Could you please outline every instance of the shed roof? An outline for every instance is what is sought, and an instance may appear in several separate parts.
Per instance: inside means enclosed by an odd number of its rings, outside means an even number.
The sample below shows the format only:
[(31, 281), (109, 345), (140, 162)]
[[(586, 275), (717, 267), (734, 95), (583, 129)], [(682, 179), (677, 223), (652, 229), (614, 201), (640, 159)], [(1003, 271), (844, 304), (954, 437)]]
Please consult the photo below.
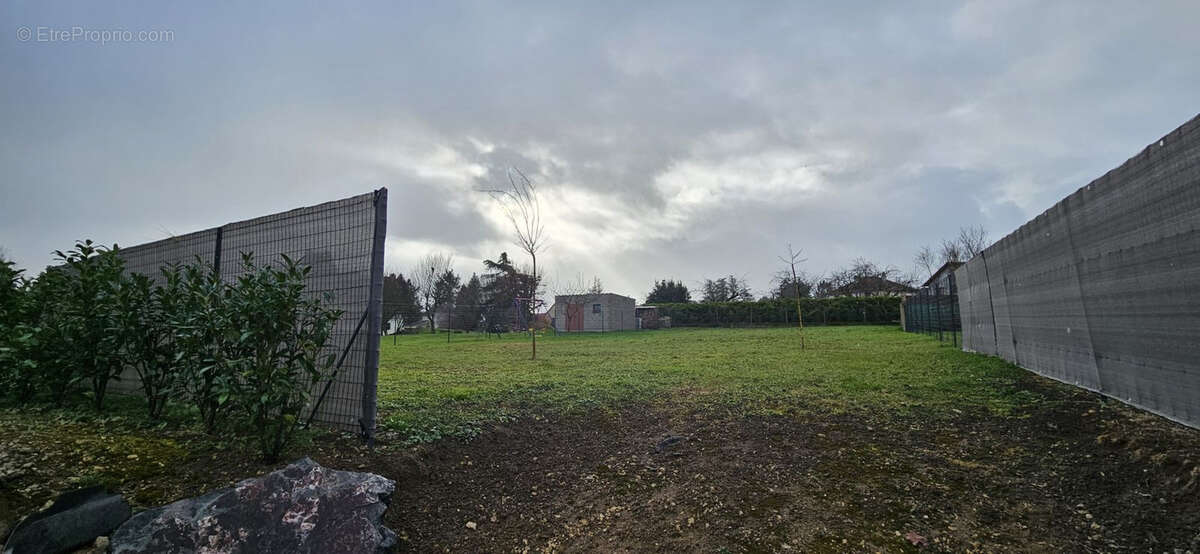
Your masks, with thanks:
[(965, 264), (964, 262), (956, 261), (947, 261), (926, 280), (921, 286), (926, 287), (930, 285), (948, 271), (952, 271)]
[(578, 299), (595, 300), (603, 298), (619, 298), (624, 300), (635, 301), (634, 298), (614, 293), (607, 293), (590, 294), (580, 294), (558, 295), (554, 296), (557, 303), (560, 299), (567, 300)]

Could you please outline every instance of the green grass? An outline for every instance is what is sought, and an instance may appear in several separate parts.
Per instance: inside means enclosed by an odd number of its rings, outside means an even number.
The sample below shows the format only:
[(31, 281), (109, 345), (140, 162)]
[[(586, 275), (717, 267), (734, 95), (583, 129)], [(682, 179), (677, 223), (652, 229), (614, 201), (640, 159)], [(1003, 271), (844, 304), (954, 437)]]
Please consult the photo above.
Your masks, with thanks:
[(547, 335), (538, 338), (538, 360), (530, 360), (528, 336), (510, 335), (500, 339), (469, 335), (424, 335), (385, 337), (382, 344), (378, 398), (382, 427), (409, 442), (431, 441), (446, 436), (473, 436), (486, 424), (515, 418), (622, 408), (648, 403), (688, 407), (729, 409), (744, 413), (869, 412), (916, 412), (934, 417), (953, 411), (987, 410), (1001, 415), (1034, 398), (1012, 386), (1026, 373), (1002, 360), (965, 353), (928, 337), (903, 332), (893, 327), (814, 327), (806, 330), (808, 348), (801, 351), (796, 328), (736, 329), (679, 329), (635, 332)]

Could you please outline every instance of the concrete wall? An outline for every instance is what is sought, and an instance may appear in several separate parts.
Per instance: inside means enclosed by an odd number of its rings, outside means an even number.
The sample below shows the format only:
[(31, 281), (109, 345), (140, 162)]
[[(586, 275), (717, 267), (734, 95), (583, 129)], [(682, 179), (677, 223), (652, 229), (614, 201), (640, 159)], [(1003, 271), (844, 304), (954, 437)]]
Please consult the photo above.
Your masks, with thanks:
[(1200, 427), (1200, 116), (1188, 122), (1115, 169), (1083, 187), (974, 258), (956, 272), (963, 326), (964, 349), (998, 356), (1037, 373), (1107, 395), (1192, 426)]
[[(582, 331), (598, 332), (636, 329), (636, 318), (634, 313), (635, 299), (611, 293), (604, 293), (597, 295), (569, 295), (557, 296), (551, 314), (555, 328), (561, 332), (568, 332), (568, 306), (572, 304), (582, 305)], [(593, 305), (600, 304), (600, 313), (595, 313)]]

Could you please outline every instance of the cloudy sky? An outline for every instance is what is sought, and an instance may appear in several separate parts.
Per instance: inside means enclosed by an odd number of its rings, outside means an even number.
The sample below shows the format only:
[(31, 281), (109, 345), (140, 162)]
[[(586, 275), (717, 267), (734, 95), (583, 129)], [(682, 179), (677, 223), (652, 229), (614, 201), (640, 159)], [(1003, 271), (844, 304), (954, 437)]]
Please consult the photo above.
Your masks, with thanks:
[[(723, 274), (743, 275), (761, 293), (789, 242), (805, 251), (807, 272), (819, 275), (860, 256), (909, 271), (916, 248), (981, 223), (995, 240), (1200, 112), (1200, 2), (1028, 2), (987, 0), (967, 3), (645, 3), (620, 11), (605, 3), (439, 3), (428, 5), (219, 4), (3, 2), (0, 12), (0, 245), (25, 267), (39, 268), (78, 237), (129, 245), (376, 189), (389, 187), (388, 268), (403, 270), (430, 250), (452, 253), (461, 272), (480, 271), (480, 260), (512, 248), (510, 232), (492, 201), (476, 190), (500, 183), (507, 166), (520, 167), (540, 187), (550, 243), (540, 260), (552, 283), (597, 275), (610, 290), (643, 297), (654, 279), (674, 277), (690, 284)], [(134, 40), (101, 43), (97, 31), (130, 30)]]

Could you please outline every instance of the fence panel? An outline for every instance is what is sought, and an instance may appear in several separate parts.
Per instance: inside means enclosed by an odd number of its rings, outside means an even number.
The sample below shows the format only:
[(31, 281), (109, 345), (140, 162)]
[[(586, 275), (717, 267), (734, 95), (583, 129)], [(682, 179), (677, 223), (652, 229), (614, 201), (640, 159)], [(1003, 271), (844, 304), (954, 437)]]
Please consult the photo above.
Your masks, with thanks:
[(981, 254), (981, 263), (964, 265), (965, 271), (959, 271), (956, 275), (960, 297), (960, 310), (963, 328), (963, 346), (966, 350), (998, 356), (996, 341), (995, 318), (992, 308), (992, 297), (986, 258)]
[[(963, 306), (964, 324), (968, 330), (966, 349), (997, 354), (1037, 373), (1094, 390), (1195, 427), (1200, 424), (1200, 270), (1200, 116), (1188, 122), (1115, 169), (1082, 188), (993, 245), (958, 270), (959, 278), (972, 284), (968, 303)], [(988, 337), (988, 314), (980, 300), (989, 298), (995, 323)]]
[(960, 298), (956, 291), (955, 277), (951, 274), (949, 291), (936, 287), (922, 287), (916, 294), (905, 297), (902, 302), (903, 317), (905, 331), (929, 335), (957, 346), (961, 344), (963, 335), (959, 307)]
[[(319, 385), (305, 416), (313, 415), (313, 420), (347, 431), (360, 432), (367, 438), (372, 437), (375, 428), (376, 390), (381, 322), (383, 245), (386, 232), (386, 188), (374, 192), (313, 206), (227, 224), (216, 228), (122, 249), (120, 253), (128, 270), (161, 279), (159, 268), (169, 263), (189, 263), (198, 258), (213, 265), (226, 282), (234, 282), (243, 272), (242, 253), (252, 254), (256, 264), (275, 263), (285, 254), (313, 267), (306, 280), (306, 294), (314, 296), (330, 295), (330, 307), (342, 310), (343, 314), (336, 323), (326, 351), (344, 360), (331, 382)], [(128, 372), (114, 385), (116, 390), (130, 392), (139, 391), (136, 374)]]
[(131, 247), (121, 247), (119, 253), (125, 264), (126, 270), (131, 273), (140, 273), (152, 278), (158, 283), (162, 282), (160, 269), (168, 264), (187, 263), (199, 259), (206, 263), (213, 263), (216, 246), (216, 237), (218, 230), (214, 228), (182, 235)]

